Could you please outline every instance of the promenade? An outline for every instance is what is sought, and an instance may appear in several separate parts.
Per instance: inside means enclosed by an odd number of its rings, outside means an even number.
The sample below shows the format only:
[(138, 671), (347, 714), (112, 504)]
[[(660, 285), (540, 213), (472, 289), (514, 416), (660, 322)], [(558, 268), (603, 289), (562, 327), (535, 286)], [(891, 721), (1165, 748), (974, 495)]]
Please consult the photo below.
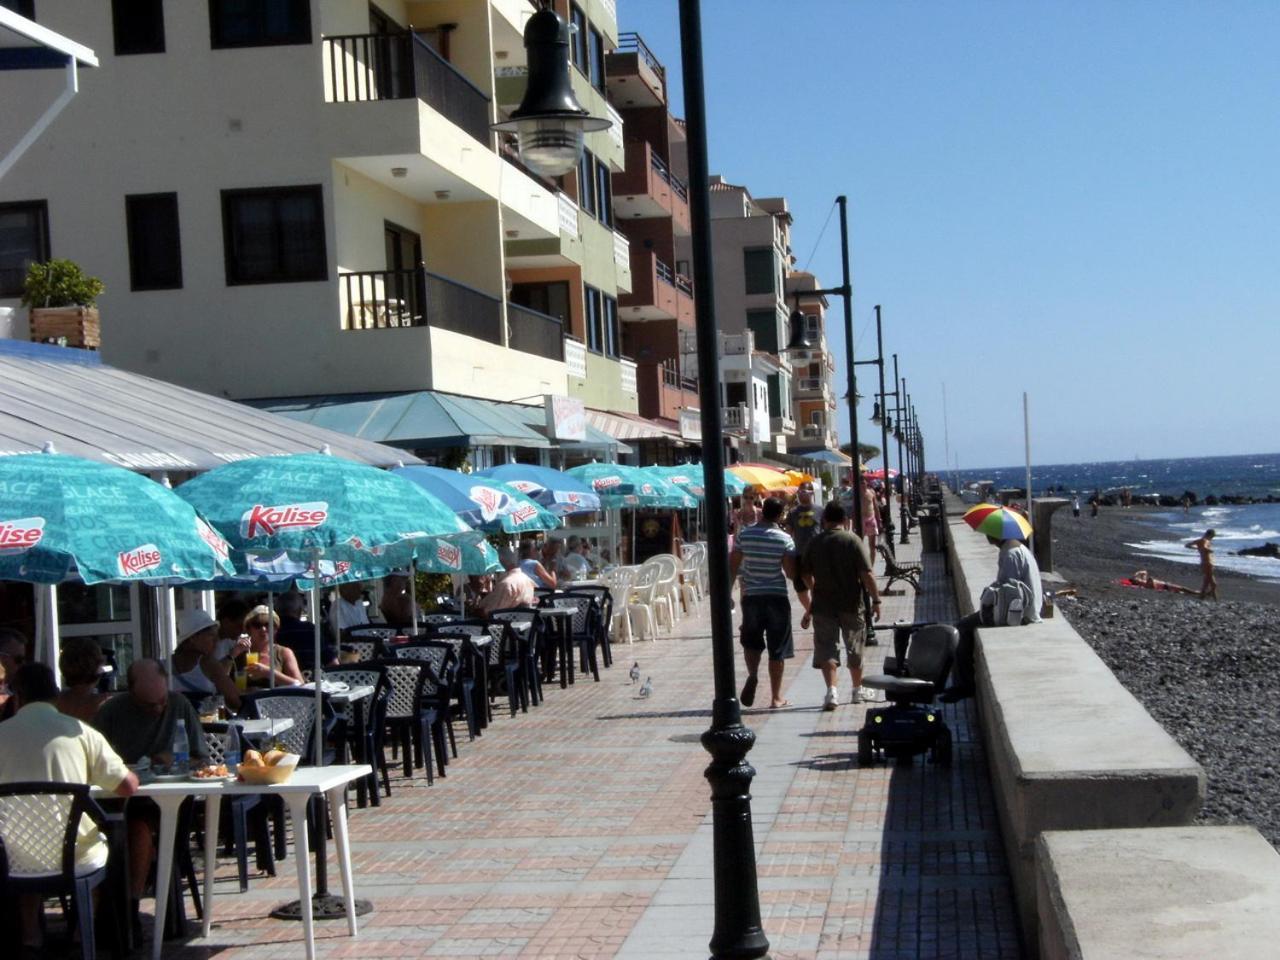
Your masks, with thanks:
[[(316, 924), (319, 957), (704, 957), (712, 923), (712, 854), (705, 753), (697, 740), (708, 724), (712, 690), (706, 603), (656, 643), (615, 646), (615, 668), (565, 690), (549, 685), (545, 705), (510, 719), (502, 709), (482, 738), (459, 744), (460, 756), (438, 782), (393, 780), (393, 796), (380, 807), (351, 811), (357, 894), (375, 904), (352, 941), (342, 920)], [(755, 731), (753, 809), (762, 911), (772, 957), (877, 960), (1020, 958), (1011, 891), (972, 703), (945, 708), (957, 742), (950, 770), (927, 765), (857, 767), (856, 734), (866, 708), (850, 705), (847, 673), (842, 674), (842, 707), (823, 713), (821, 677), (809, 666), (811, 634), (797, 628), (797, 658), (789, 663), (786, 691), (791, 708), (747, 710), (746, 720)], [(230, 863), (221, 862), (213, 935), (165, 950), (171, 957), (280, 958), (303, 955), (299, 925), (265, 918), (271, 906), (295, 896), (294, 864), (280, 863), (277, 879), (255, 878), (247, 895), (237, 894)], [(922, 593), (885, 597), (884, 620), (952, 620), (954, 612), (940, 554), (928, 554)], [(634, 660), (653, 683), (653, 697), (641, 700), (626, 675)], [(892, 646), (886, 631), (881, 646), (867, 650), (872, 673)], [(900, 558), (919, 559), (919, 540), (898, 548)]]

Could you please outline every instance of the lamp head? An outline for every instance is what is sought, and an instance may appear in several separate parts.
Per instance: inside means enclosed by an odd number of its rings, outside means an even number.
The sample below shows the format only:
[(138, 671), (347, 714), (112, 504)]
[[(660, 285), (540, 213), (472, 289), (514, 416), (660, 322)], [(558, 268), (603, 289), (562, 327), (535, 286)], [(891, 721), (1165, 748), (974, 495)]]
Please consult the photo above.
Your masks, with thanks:
[(528, 65), (528, 82), (522, 102), (508, 120), (492, 125), (495, 131), (517, 133), (521, 161), (544, 176), (553, 177), (562, 175), (574, 169), (582, 153), (584, 133), (606, 129), (612, 124), (609, 119), (592, 117), (578, 102), (573, 92), (569, 70), (569, 26), (551, 8), (543, 8), (530, 17), (523, 33)]
[(789, 340), (785, 349), (788, 352), (810, 349), (811, 344), (807, 336), (805, 316), (797, 309), (790, 314), (789, 323)]
[(878, 401), (873, 404), (873, 410), (870, 422), (875, 425), (881, 425), (882, 420), (880, 403)]

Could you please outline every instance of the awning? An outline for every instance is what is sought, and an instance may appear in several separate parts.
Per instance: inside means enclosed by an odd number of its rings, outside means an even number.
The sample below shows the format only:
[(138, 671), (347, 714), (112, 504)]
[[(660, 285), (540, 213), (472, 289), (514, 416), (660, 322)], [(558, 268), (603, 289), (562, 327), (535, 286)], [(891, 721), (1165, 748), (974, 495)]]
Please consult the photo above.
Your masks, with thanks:
[(795, 454), (802, 459), (811, 460), (842, 466), (848, 466), (852, 465), (852, 460), (848, 455), (828, 449), (823, 449)]
[(230, 461), (254, 456), (317, 451), (328, 445), (336, 456), (377, 466), (392, 466), (399, 460), (417, 460), (398, 450), (287, 420), (245, 405), (104, 365), (96, 352), (0, 339), (0, 455), (38, 451), (49, 441), (60, 452), (140, 470), (204, 471)]
[(607, 434), (588, 426), (585, 441), (550, 441), (546, 435), (543, 406), (502, 402), (426, 390), (391, 394), (353, 394), (253, 401), (255, 406), (294, 419), (369, 440), (410, 449), (487, 446), (508, 446), (543, 449), (555, 446), (566, 448), (615, 448), (620, 453), (631, 452)]
[(680, 435), (677, 422), (672, 421), (674, 427), (667, 427), (658, 422), (638, 416), (617, 412), (609, 412), (593, 409), (587, 409), (588, 422), (590, 426), (620, 441), (643, 440), (667, 440), (680, 445), (690, 445)]
[(0, 7), (0, 70), (61, 68), (74, 59), (80, 66), (95, 67), (99, 65), (93, 50), (19, 14), (13, 10)]

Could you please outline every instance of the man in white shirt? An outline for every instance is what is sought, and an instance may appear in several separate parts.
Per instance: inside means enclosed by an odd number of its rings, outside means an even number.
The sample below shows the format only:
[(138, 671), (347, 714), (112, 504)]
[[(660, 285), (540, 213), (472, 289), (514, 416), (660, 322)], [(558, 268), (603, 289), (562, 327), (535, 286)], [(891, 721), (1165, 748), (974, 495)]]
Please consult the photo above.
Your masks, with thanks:
[(591, 564), (588, 555), (590, 545), (589, 541), (576, 535), (568, 537), (567, 546), (567, 551), (562, 561), (562, 568), (566, 574), (566, 579), (573, 581), (586, 579), (590, 576)]
[(338, 596), (334, 611), (339, 630), (368, 625), (369, 619), (363, 596), (363, 582), (352, 582), (340, 585), (337, 589)]

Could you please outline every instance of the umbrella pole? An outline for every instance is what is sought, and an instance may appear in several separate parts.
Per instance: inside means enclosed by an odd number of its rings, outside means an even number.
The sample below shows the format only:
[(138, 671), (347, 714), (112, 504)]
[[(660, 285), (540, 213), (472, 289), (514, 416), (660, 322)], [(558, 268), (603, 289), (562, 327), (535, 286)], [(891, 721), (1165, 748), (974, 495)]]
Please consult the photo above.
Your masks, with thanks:
[(173, 588), (158, 587), (161, 612), (161, 638), (165, 651), (165, 661), (171, 680), (173, 679), (173, 670), (172, 657), (177, 645), (176, 630), (177, 632), (175, 596)]
[(416, 559), (412, 559), (410, 563), (409, 589), (411, 602), (411, 615), (412, 633), (416, 635), (418, 632), (418, 607), (416, 599)]
[(320, 553), (317, 549), (313, 554), (313, 570), (311, 591), (312, 597), (312, 607), (314, 612), (313, 633), (314, 658), (313, 665), (313, 680), (315, 687), (315, 715), (313, 731), (314, 751), (314, 763), (318, 767), (323, 765), (323, 705), (321, 657), (322, 653), (319, 590), (320, 568)]
[(60, 642), (57, 603), (57, 587), (53, 584), (39, 586), (34, 593), (38, 608), (37, 622), (40, 628), (40, 635), (37, 641), (37, 659), (42, 651), (47, 658), (48, 664), (53, 671), (56, 682), (60, 685), (61, 681), (59, 666), (60, 652)]
[(268, 665), (270, 669), (269, 678), (269, 687), (274, 689), (276, 685), (274, 661), (275, 639), (275, 631), (274, 622), (275, 618), (274, 605), (274, 593), (269, 588), (267, 592), (268, 604), (268, 614), (269, 658)]

